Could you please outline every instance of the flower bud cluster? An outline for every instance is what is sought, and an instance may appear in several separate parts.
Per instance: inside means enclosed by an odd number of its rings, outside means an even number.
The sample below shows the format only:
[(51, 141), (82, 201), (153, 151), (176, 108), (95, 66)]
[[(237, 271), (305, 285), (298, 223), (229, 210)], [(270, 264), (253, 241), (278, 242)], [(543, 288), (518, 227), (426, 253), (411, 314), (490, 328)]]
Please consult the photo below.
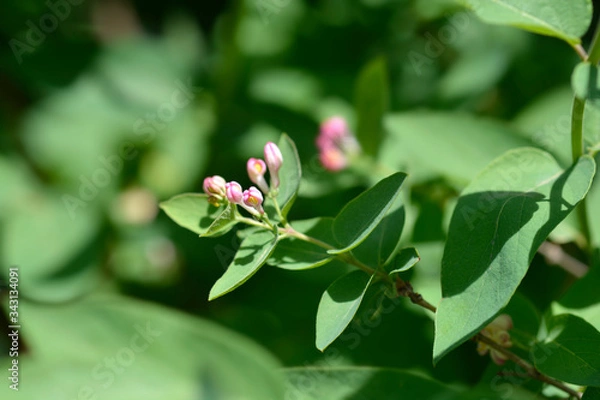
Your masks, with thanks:
[[(254, 216), (261, 217), (264, 213), (263, 205), (264, 199), (263, 194), (275, 194), (280, 186), (279, 171), (283, 163), (282, 153), (276, 144), (269, 142), (264, 146), (264, 159), (250, 158), (247, 163), (247, 170), (249, 179), (259, 187), (252, 186), (245, 191), (238, 182), (233, 181), (227, 182), (223, 177), (216, 175), (205, 178), (203, 184), (203, 190), (208, 196), (209, 203), (218, 207), (225, 201), (242, 207)], [(270, 185), (266, 182), (265, 175), (268, 170), (270, 177)]]

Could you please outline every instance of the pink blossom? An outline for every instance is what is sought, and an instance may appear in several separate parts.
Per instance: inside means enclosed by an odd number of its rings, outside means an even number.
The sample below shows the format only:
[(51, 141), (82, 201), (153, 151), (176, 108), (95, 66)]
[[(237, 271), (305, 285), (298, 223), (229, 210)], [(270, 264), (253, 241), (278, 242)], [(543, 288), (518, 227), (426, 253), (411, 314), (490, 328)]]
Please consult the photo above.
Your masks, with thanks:
[(267, 193), (269, 192), (269, 188), (264, 176), (267, 170), (266, 164), (263, 160), (254, 158), (250, 158), (247, 162), (247, 172), (251, 181), (257, 185), (263, 192)]
[(234, 204), (242, 204), (243, 198), (243, 194), (241, 185), (238, 182), (233, 181), (226, 183), (226, 196), (229, 201)]
[(243, 192), (243, 203), (246, 207), (244, 208), (254, 215), (260, 215), (264, 214), (264, 210), (262, 206), (263, 200), (263, 195), (256, 187), (252, 186)]

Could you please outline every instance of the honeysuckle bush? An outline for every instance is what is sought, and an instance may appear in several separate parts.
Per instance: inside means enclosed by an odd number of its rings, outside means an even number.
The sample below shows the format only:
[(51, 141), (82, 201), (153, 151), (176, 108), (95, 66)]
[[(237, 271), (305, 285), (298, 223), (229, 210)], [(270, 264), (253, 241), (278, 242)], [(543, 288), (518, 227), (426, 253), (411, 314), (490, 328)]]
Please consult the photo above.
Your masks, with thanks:
[[(581, 45), (581, 36), (588, 30), (592, 16), (592, 4), (586, 0), (491, 1), (467, 0), (463, 3), (487, 23), (508, 25), (564, 40), (581, 58), (572, 75), (573, 98), (570, 138), (551, 138), (546, 147), (569, 140), (572, 154), (567, 164), (544, 148), (520, 147), (506, 151), (478, 172), (463, 188), (453, 208), (441, 263), (441, 298), (436, 304), (421, 294), (419, 287), (408, 280), (412, 268), (418, 269), (421, 258), (418, 247), (406, 246), (402, 235), (408, 206), (402, 193), (410, 177), (393, 162), (404, 151), (402, 137), (412, 128), (409, 120), (388, 112), (389, 85), (384, 60), (376, 59), (359, 75), (356, 132), (355, 136), (345, 118), (333, 115), (324, 121), (315, 142), (320, 163), (331, 180), (343, 170), (373, 185), (342, 207), (334, 218), (319, 215), (318, 208), (311, 219), (293, 220), (288, 217), (303, 183), (302, 162), (291, 135), (283, 134), (277, 144), (268, 141), (264, 148), (264, 159), (250, 158), (245, 166), (249, 179), (256, 185), (243, 189), (241, 184), (215, 174), (204, 179), (204, 193), (182, 193), (161, 204), (162, 209), (177, 223), (204, 238), (222, 236), (234, 229), (241, 242), (234, 257), (207, 296), (213, 301), (243, 285), (266, 265), (292, 271), (326, 268), (334, 261), (347, 266), (347, 271), (334, 279), (322, 295), (316, 313), (316, 348), (322, 352), (335, 343), (359, 314), (367, 293), (375, 293), (375, 301), (404, 298), (430, 313), (436, 324), (431, 345), (434, 365), (466, 341), (474, 341), (472, 349), (498, 366), (514, 365), (510, 371), (500, 369), (490, 370), (511, 386), (510, 398), (550, 397), (596, 399), (600, 390), (600, 319), (574, 305), (578, 302), (597, 310), (598, 242), (590, 225), (587, 195), (595, 177), (600, 125), (589, 126), (597, 112), (600, 89), (600, 33), (596, 33), (588, 52)], [(491, 389), (471, 392), (433, 382), (411, 372), (382, 370), (367, 377), (380, 383), (360, 385), (365, 369), (288, 369), (288, 379), (293, 389), (296, 378), (310, 380), (303, 390), (293, 390), (293, 398), (345, 398), (344, 393), (361, 394), (370, 398), (487, 398), (506, 398), (507, 394), (490, 383)], [(558, 263), (568, 270), (575, 260), (587, 273), (569, 294), (579, 298), (549, 307), (540, 319), (527, 298), (517, 291), (541, 245), (549, 245), (563, 257)], [(577, 219), (569, 224), (582, 264), (548, 241), (563, 228), (570, 213)], [(414, 155), (444, 170), (444, 159), (436, 159), (435, 144), (424, 141)], [(430, 117), (443, 135), (449, 121), (435, 115)], [(463, 123), (478, 123), (484, 134), (497, 135), (497, 127), (467, 120)], [(381, 343), (392, 352), (395, 343)], [(453, 156), (462, 157), (458, 148)], [(411, 174), (420, 175), (417, 167)]]

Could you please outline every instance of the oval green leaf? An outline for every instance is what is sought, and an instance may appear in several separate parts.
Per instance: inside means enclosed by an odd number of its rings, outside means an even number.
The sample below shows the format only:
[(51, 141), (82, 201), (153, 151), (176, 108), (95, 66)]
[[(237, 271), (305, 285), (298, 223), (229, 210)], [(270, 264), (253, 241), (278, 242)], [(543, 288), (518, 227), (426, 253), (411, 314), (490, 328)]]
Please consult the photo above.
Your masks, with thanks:
[(182, 227), (201, 235), (205, 234), (209, 229), (217, 217), (224, 211), (224, 207), (215, 207), (208, 202), (208, 198), (205, 194), (193, 193), (185, 193), (173, 197), (166, 201), (160, 203), (160, 208), (164, 210), (167, 215), (175, 222)]
[(587, 386), (600, 386), (600, 332), (582, 318), (569, 314), (563, 314), (550, 318), (545, 327), (542, 340), (534, 345), (531, 352), (531, 356), (537, 369), (541, 372), (556, 379), (575, 384)]
[[(277, 362), (269, 353), (241, 335), (210, 322), (173, 309), (116, 295), (93, 294), (80, 301), (70, 302), (56, 306), (20, 301), (19, 308), (27, 322), (26, 342), (30, 351), (20, 352), (18, 365), (21, 379), (17, 396), (3, 394), (2, 398), (43, 399), (94, 399), (99, 400), (118, 399), (137, 400), (182, 399), (206, 399), (219, 400), (238, 399), (259, 400), (284, 398), (284, 379)], [(6, 372), (10, 367), (11, 359), (5, 356), (0, 362), (0, 367)], [(8, 380), (0, 393), (9, 393)], [(64, 328), (70, 326), (71, 331), (66, 336)]]
[(514, 26), (528, 31), (561, 39), (572, 45), (582, 43), (580, 38), (587, 30), (592, 20), (592, 0), (461, 0), (464, 4), (475, 12), (483, 21), (493, 24)]
[(417, 250), (412, 247), (408, 247), (410, 248), (405, 248), (400, 251), (393, 260), (393, 262), (387, 266), (386, 270), (389, 269), (389, 274), (392, 275), (392, 274), (407, 271), (419, 262), (421, 258)]
[(226, 207), (224, 211), (218, 216), (204, 233), (199, 236), (204, 237), (215, 237), (223, 235), (230, 231), (238, 222), (237, 219), (237, 211), (236, 206), (230, 203)]
[(407, 175), (399, 172), (392, 175), (380, 181), (374, 186), (351, 201), (344, 207), (336, 217), (333, 224), (333, 232), (337, 241), (341, 244), (342, 248), (328, 251), (331, 254), (338, 254), (350, 251), (364, 241), (367, 237), (380, 223), (384, 218), (394, 203), (400, 192), (401, 187)]
[(493, 162), (464, 190), (453, 213), (442, 263), (442, 299), (436, 314), (436, 327), (434, 347), (434, 362), (476, 333), (498, 313), (509, 301), (527, 271), (530, 262), (539, 247), (549, 234), (574, 208), (588, 191), (595, 172), (595, 163), (591, 157), (585, 156), (565, 172), (547, 152), (531, 148), (524, 148), (508, 152)]
[(277, 200), (284, 218), (287, 215), (293, 204), (298, 192), (302, 175), (301, 164), (295, 144), (287, 134), (282, 134), (278, 144), (282, 154), (283, 159), (283, 163), (279, 171), (280, 185)]
[(352, 250), (353, 255), (358, 259), (369, 266), (376, 267), (385, 265), (392, 261), (393, 258), (399, 250), (399, 244), (405, 220), (405, 211), (403, 205), (403, 199), (399, 195), (395, 202), (381, 222), (367, 238), (358, 246)]
[(383, 125), (383, 116), (388, 109), (389, 99), (389, 84), (388, 79), (387, 66), (384, 58), (380, 57), (368, 63), (361, 72), (358, 78), (355, 91), (356, 100), (355, 100), (357, 115), (357, 137), (364, 152), (375, 157), (380, 146), (384, 134)]
[(330, 285), (324, 293), (320, 301), (318, 308), (316, 322), (316, 347), (322, 351), (328, 346), (341, 334), (351, 321), (356, 313), (369, 286), (373, 279), (373, 275), (369, 275), (360, 270), (355, 270), (339, 278)]
[(255, 274), (271, 255), (276, 245), (277, 239), (275, 235), (269, 231), (262, 230), (254, 233), (244, 239), (241, 244), (233, 260), (223, 275), (215, 283), (211, 289), (209, 296), (209, 301), (217, 298), (232, 291), (247, 281), (251, 276)]

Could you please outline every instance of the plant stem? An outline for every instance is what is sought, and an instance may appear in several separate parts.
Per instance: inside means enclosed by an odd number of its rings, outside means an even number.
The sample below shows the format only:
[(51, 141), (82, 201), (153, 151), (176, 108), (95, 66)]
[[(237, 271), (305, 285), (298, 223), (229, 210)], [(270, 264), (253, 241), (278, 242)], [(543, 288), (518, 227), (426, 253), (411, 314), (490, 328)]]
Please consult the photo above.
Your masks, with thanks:
[(283, 217), (280, 207), (278, 203), (275, 195), (269, 194), (269, 196), (273, 202), (274, 205), (278, 216), (279, 216), (281, 221), (284, 225), (284, 226), (288, 226), (288, 222), (287, 222), (286, 218)]
[(583, 129), (583, 120), (586, 100), (575, 97), (573, 103), (572, 114), (571, 123), (572, 121), (571, 132), (572, 157), (574, 164), (582, 156), (584, 152)]
[(475, 340), (484, 343), (490, 347), (506, 356), (509, 359), (524, 369), (529, 377), (543, 382), (556, 387), (562, 390), (572, 396), (578, 399), (582, 398), (582, 394), (572, 389), (563, 383), (541, 373), (532, 365), (507, 349), (503, 347), (490, 338), (480, 333), (479, 333), (472, 338)]
[(588, 56), (587, 52), (585, 50), (581, 45), (582, 44), (578, 44), (573, 46), (574, 49), (578, 55), (583, 61), (587, 60)]
[[(566, 392), (571, 396), (580, 399), (582, 394), (570, 388), (563, 383), (539, 372), (535, 367), (517, 355), (488, 337), (479, 333), (472, 337), (472, 340), (484, 343), (495, 350), (505, 355), (509, 359), (524, 369), (529, 377), (551, 385)], [(396, 290), (399, 295), (410, 298), (411, 302), (420, 306), (434, 313), (437, 313), (437, 308), (426, 300), (418, 293), (414, 291), (410, 283), (397, 276), (395, 284)], [(300, 232), (296, 231), (290, 226), (286, 228), (280, 228), (281, 232), (288, 235), (307, 242), (314, 244), (328, 250), (336, 248), (327, 243)], [(337, 255), (341, 260), (356, 266), (366, 272), (372, 274), (376, 274), (388, 281), (390, 280), (389, 275), (382, 271), (370, 267), (364, 264), (348, 253)]]
[[(572, 113), (571, 141), (572, 149), (572, 155), (573, 163), (577, 162), (584, 152), (583, 127), (583, 122), (586, 100), (576, 97), (575, 95), (573, 104)], [(577, 206), (576, 210), (580, 228), (584, 237), (586, 247), (589, 247), (591, 242), (591, 233), (588, 220), (587, 209), (587, 202), (585, 197)]]

